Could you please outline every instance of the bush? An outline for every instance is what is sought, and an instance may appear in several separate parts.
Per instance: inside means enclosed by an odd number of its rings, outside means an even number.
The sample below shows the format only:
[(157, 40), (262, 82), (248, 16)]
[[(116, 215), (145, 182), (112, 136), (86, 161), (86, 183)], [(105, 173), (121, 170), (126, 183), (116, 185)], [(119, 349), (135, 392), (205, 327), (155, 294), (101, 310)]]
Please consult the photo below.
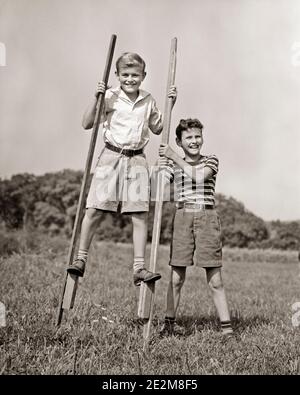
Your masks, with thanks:
[(255, 263), (261, 263), (265, 262), (273, 264), (278, 263), (285, 263), (283, 264), (294, 263), (292, 264), (298, 263), (298, 255), (296, 251), (286, 251), (271, 249), (258, 249), (236, 248), (238, 247), (233, 248), (223, 247), (223, 255), (224, 261), (228, 262)]
[[(48, 236), (54, 236), (71, 237), (75, 217), (77, 209), (78, 199), (83, 175), (81, 171), (64, 170), (56, 173), (50, 173), (40, 176), (25, 173), (13, 176), (10, 180), (0, 180), (0, 231), (1, 229), (1, 220), (10, 231), (24, 229), (24, 233), (20, 234), (20, 239), (15, 240), (14, 234), (8, 235), (5, 231), (1, 241), (3, 254), (9, 254), (20, 248), (25, 251), (38, 249)], [(255, 249), (261, 248), (265, 249), (296, 250), (300, 249), (300, 221), (276, 221), (266, 222), (247, 210), (242, 203), (231, 197), (227, 197), (221, 194), (216, 194), (216, 206), (221, 219), (222, 229), (222, 239), (224, 246)], [(130, 216), (119, 214), (103, 213), (102, 220), (96, 234), (96, 239), (132, 243), (132, 225)], [(165, 201), (162, 213), (160, 244), (170, 243), (174, 208), (174, 201)], [(151, 242), (152, 237), (154, 210), (154, 202), (151, 202), (149, 216), (147, 241)], [(92, 174), (88, 182), (91, 181)], [(30, 231), (30, 235), (25, 233)], [(42, 232), (45, 236), (43, 240)]]
[(15, 253), (33, 253), (37, 254), (50, 253), (61, 253), (66, 254), (69, 247), (69, 241), (65, 237), (59, 236), (52, 236), (44, 234), (37, 230), (32, 229), (30, 230), (21, 230), (11, 231), (7, 230), (2, 227), (0, 230), (0, 257), (5, 258)]
[(0, 233), (0, 256), (5, 258), (13, 254), (13, 253), (17, 253), (21, 252), (21, 247), (20, 243), (18, 239), (14, 233), (4, 233), (2, 230)]

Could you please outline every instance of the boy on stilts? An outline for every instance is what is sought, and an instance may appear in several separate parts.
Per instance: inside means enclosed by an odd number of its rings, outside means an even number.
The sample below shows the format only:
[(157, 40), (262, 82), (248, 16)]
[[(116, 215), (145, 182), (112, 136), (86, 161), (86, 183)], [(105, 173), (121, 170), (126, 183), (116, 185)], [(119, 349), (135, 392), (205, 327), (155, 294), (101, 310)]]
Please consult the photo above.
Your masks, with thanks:
[[(160, 134), (163, 126), (162, 116), (151, 94), (139, 88), (146, 75), (145, 62), (138, 54), (126, 52), (116, 61), (116, 75), (120, 83), (119, 87), (105, 91), (106, 85), (102, 82), (98, 83), (95, 98), (84, 114), (83, 121), (83, 128), (90, 129), (93, 125), (96, 113), (97, 99), (99, 93), (105, 93), (105, 108), (102, 118), (105, 147), (100, 156), (95, 170), (87, 200), (85, 217), (82, 222), (78, 255), (72, 264), (67, 269), (68, 273), (83, 277), (88, 257), (88, 251), (103, 211), (116, 212), (120, 209), (121, 213), (131, 214), (133, 226), (133, 250), (134, 254), (133, 267), (133, 280), (135, 285), (140, 285), (141, 281), (148, 282), (156, 281), (161, 278), (161, 274), (148, 271), (145, 267), (145, 250), (147, 238), (147, 221), (148, 217), (150, 188), (149, 181), (149, 173), (144, 151), (150, 137), (150, 131), (156, 134)], [(175, 104), (176, 99), (176, 89), (173, 85), (168, 93)]]

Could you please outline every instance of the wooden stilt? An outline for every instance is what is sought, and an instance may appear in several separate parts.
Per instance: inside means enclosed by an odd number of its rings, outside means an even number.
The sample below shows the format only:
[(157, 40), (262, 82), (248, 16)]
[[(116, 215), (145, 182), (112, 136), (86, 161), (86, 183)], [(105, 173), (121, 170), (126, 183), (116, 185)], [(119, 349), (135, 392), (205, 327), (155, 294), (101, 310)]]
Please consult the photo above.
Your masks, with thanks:
[[(149, 344), (153, 314), (155, 294), (155, 283), (151, 283), (147, 284), (142, 282), (141, 284), (138, 314), (144, 321), (143, 335), (144, 341), (144, 351), (147, 351)], [(154, 222), (153, 227), (151, 250), (149, 270), (156, 273), (156, 266), (158, 254), (159, 243), (161, 228), (161, 222), (163, 203), (164, 185), (162, 172), (159, 172), (159, 176), (157, 182), (157, 192), (155, 204)], [(162, 144), (167, 144), (169, 140), (172, 106), (172, 99), (168, 97), (170, 86), (175, 84), (176, 61), (177, 49), (177, 39), (173, 37), (171, 44), (167, 89), (167, 92), (164, 115), (164, 123), (161, 140)]]
[[(101, 116), (105, 102), (105, 94), (99, 94), (97, 105), (97, 109), (87, 158), (80, 194), (70, 245), (68, 257), (68, 265), (71, 265), (73, 261), (76, 243), (80, 230), (80, 225), (83, 213), (85, 207), (87, 186), (89, 177), (96, 144)], [(68, 310), (72, 308), (74, 303), (78, 282), (77, 276), (66, 273), (61, 295), (60, 299), (56, 324), (59, 326), (62, 319), (64, 309)], [(116, 40), (117, 36), (112, 34), (108, 52), (102, 81), (107, 85), (113, 57)]]

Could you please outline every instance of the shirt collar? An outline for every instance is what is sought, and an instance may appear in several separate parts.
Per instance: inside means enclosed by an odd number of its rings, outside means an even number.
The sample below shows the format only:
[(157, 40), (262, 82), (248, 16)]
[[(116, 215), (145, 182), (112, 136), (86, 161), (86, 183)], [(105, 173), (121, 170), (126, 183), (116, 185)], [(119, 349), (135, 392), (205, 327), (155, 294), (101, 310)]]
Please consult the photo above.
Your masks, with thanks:
[(139, 94), (135, 102), (133, 103), (128, 97), (123, 90), (119, 87), (115, 88), (110, 90), (119, 97), (128, 102), (132, 104), (135, 104), (150, 95), (151, 94), (141, 89), (139, 89)]
[(204, 157), (204, 155), (200, 154), (200, 157), (198, 161), (196, 162), (188, 162), (186, 161), (186, 157), (183, 158), (184, 161), (188, 163), (188, 164), (192, 166), (196, 166), (200, 164)]

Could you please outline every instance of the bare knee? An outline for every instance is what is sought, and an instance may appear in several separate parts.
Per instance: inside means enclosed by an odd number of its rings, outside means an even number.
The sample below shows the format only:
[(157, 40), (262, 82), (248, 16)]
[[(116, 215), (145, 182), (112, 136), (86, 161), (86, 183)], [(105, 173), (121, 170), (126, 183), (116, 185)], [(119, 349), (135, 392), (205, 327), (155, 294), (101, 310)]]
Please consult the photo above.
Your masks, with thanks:
[(100, 220), (102, 213), (102, 211), (97, 209), (92, 208), (88, 208), (86, 211), (85, 215), (85, 219), (89, 221), (90, 222), (98, 222)]
[(148, 217), (148, 212), (141, 212), (139, 213), (133, 213), (132, 216), (132, 222), (135, 226), (136, 225), (147, 223)]
[(208, 283), (211, 290), (214, 291), (219, 291), (223, 289), (223, 282), (221, 276), (215, 276), (210, 279), (209, 283)]
[(180, 290), (182, 287), (185, 281), (185, 270), (180, 271), (180, 270), (173, 271), (175, 270), (173, 269), (171, 276), (172, 276), (172, 280), (173, 288), (177, 289), (175, 290)]
[(173, 288), (177, 290), (181, 290), (181, 289), (183, 285), (185, 280), (183, 279), (177, 279), (174, 281), (173, 279)]

